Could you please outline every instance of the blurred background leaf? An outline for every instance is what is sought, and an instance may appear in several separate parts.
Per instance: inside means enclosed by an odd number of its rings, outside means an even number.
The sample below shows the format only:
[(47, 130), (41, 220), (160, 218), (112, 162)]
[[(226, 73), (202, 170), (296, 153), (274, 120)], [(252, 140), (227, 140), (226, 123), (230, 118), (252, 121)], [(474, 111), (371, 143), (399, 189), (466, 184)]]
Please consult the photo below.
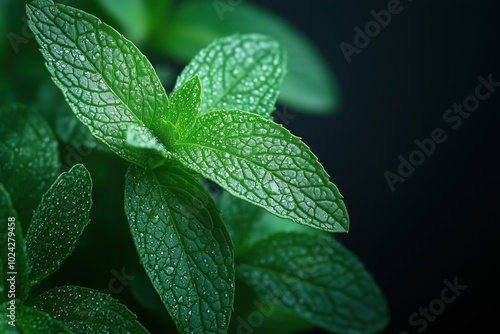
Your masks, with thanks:
[(47, 190), (58, 174), (60, 166), (57, 148), (58, 144), (48, 124), (40, 114), (21, 105), (14, 105), (4, 108), (0, 108), (0, 150), (0, 181), (11, 195), (12, 203), (18, 214), (24, 228), (29, 224), (34, 210), (38, 205), (43, 193)]

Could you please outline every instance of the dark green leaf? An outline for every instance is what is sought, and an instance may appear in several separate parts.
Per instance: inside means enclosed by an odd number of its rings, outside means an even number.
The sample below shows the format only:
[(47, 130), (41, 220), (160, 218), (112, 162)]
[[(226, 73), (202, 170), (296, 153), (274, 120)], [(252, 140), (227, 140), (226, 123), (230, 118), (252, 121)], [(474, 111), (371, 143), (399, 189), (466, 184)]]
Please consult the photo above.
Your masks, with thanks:
[(269, 116), (275, 108), (275, 104), (286, 68), (286, 58), (282, 49), (277, 42), (265, 36), (252, 34), (246, 35), (235, 35), (220, 39), (212, 43), (201, 51), (185, 68), (177, 80), (176, 89), (185, 83), (196, 74), (200, 77), (202, 89), (201, 113), (217, 109), (238, 109), (256, 113), (265, 116)]
[(175, 166), (169, 164), (153, 171), (131, 166), (126, 176), (125, 207), (133, 237), (142, 263), (155, 288), (181, 333), (226, 333), (233, 305), (234, 291), (233, 250), (228, 234), (211, 197), (200, 183), (192, 176)]
[(137, 317), (123, 305), (108, 295), (91, 289), (75, 286), (65, 286), (52, 289), (33, 299), (29, 303), (38, 309), (49, 314), (58, 321), (65, 323), (67, 327), (76, 333), (109, 334), (145, 334), (149, 332), (137, 321)]
[[(173, 15), (173, 22), (163, 29), (164, 37), (156, 39), (158, 46), (179, 60), (188, 62), (197, 52), (216, 39), (236, 33), (258, 33), (270, 36), (280, 43), (288, 53), (288, 72), (283, 83), (279, 99), (281, 103), (306, 112), (315, 113), (329, 113), (338, 108), (340, 103), (340, 94), (338, 90), (337, 83), (327, 63), (313, 44), (306, 36), (280, 17), (257, 6), (245, 1), (234, 6), (222, 1), (182, 1)], [(218, 7), (216, 3), (224, 3), (224, 7)]]
[(56, 177), (60, 166), (56, 141), (49, 126), (39, 114), (22, 106), (11, 106), (13, 107), (0, 109), (0, 181), (10, 194), (14, 207), (19, 214), (21, 221), (27, 224), (31, 219), (34, 210), (38, 204), (42, 195), (48, 188)]
[(188, 167), (220, 185), (234, 195), (260, 206), (274, 214), (318, 229), (335, 232), (347, 232), (349, 225), (347, 212), (341, 196), (334, 184), (329, 181), (329, 177), (315, 156), (305, 144), (282, 126), (255, 114), (233, 110), (231, 111), (214, 111), (200, 116), (197, 124), (193, 130), (190, 137), (176, 144), (173, 149), (173, 156)]
[(23, 305), (16, 304), (15, 327), (8, 323), (11, 319), (7, 318), (7, 310), (8, 304), (6, 303), (1, 305), (0, 318), (0, 333), (5, 334), (39, 334), (43, 333), (52, 334), (75, 334), (63, 323), (54, 319), (49, 315), (41, 311), (36, 308)]
[(383, 329), (388, 322), (388, 309), (382, 291), (357, 258), (329, 236), (292, 233), (276, 234), (257, 244), (250, 250), (237, 268), (238, 277), (252, 287), (262, 299), (278, 306), (330, 331), (340, 333), (375, 333)]
[[(2, 248), (0, 250), (0, 302), (16, 298), (23, 301), (26, 297), (29, 289), (28, 284), (29, 271), (27, 262), (25, 241), (23, 235), (21, 225), (18, 220), (18, 216), (12, 205), (10, 196), (1, 183), (0, 185), (0, 244)], [(10, 282), (6, 279), (14, 277), (15, 296), (8, 296), (10, 287)], [(14, 254), (15, 261), (9, 262), (9, 253)]]
[(37, 0), (26, 6), (29, 25), (41, 47), (41, 51), (47, 62), (47, 66), (54, 82), (61, 89), (74, 113), (89, 129), (94, 136), (105, 143), (111, 150), (123, 158), (139, 165), (145, 166), (149, 152), (142, 148), (125, 145), (128, 126), (134, 125), (146, 128), (144, 131), (154, 130), (156, 118), (167, 110), (168, 101), (165, 92), (150, 63), (133, 44), (113, 29), (95, 17), (82, 11), (63, 5), (55, 5), (49, 1)]
[(235, 246), (235, 253), (238, 255), (245, 252), (256, 243), (268, 237), (273, 234), (294, 231), (302, 233), (314, 234), (325, 233), (321, 231), (301, 224), (291, 223), (289, 220), (278, 217), (255, 205), (231, 195), (224, 191), (219, 198), (219, 207), (223, 218)]
[(91, 135), (89, 130), (84, 124), (79, 121), (71, 110), (60, 91), (49, 78), (40, 84), (37, 96), (37, 100), (34, 106), (39, 113), (44, 117), (51, 126), (57, 139), (61, 142), (66, 156), (61, 157), (63, 163), (69, 166), (69, 162), (74, 160), (72, 148), (76, 149), (77, 154), (79, 150), (88, 154), (92, 151), (109, 152), (108, 147)]
[(35, 213), (26, 237), (27, 251), (31, 271), (30, 274), (31, 286), (36, 284), (57, 270), (62, 263), (72, 252), (76, 242), (89, 222), (89, 217), (92, 200), (91, 196), (92, 188), (92, 181), (88, 172), (83, 165), (75, 165), (71, 170), (60, 175), (43, 197)]
[(249, 236), (253, 230), (255, 222), (259, 220), (265, 211), (261, 208), (248, 202), (233, 196), (227, 192), (224, 191), (219, 198), (219, 207), (221, 211), (222, 218), (228, 229), (232, 241), (233, 241), (235, 248), (235, 254), (237, 255), (248, 247), (248, 240)]

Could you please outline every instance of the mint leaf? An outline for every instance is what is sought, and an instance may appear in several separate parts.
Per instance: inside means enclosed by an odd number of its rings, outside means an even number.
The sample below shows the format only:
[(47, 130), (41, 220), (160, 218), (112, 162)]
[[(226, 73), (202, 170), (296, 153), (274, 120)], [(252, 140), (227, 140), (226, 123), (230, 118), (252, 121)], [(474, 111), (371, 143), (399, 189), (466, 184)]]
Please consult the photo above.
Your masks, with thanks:
[(190, 131), (194, 125), (201, 105), (201, 96), (202, 92), (200, 79), (198, 75), (195, 75), (172, 92), (168, 111), (162, 120), (167, 125), (162, 138), (165, 138), (168, 143), (175, 143), (179, 138), (183, 138)]
[(382, 293), (376, 283), (356, 257), (329, 236), (321, 235), (314, 236), (295, 233), (276, 234), (254, 246), (246, 255), (237, 269), (237, 276), (254, 289), (261, 298), (278, 306), (332, 332), (347, 333), (375, 333), (384, 328), (388, 321), (388, 308)]
[(188, 167), (220, 185), (232, 194), (264, 208), (273, 214), (319, 229), (335, 232), (347, 232), (349, 226), (347, 212), (341, 196), (335, 185), (329, 182), (329, 177), (315, 156), (305, 144), (283, 127), (258, 115), (240, 111), (215, 111), (200, 116), (196, 125), (189, 137), (175, 145), (172, 152), (174, 157)]
[(129, 222), (132, 235), (142, 263), (151, 281), (174, 321), (180, 333), (226, 333), (233, 305), (234, 292), (233, 251), (228, 234), (212, 199), (205, 189), (197, 180), (182, 169), (172, 165), (168, 165), (154, 170), (145, 170), (132, 165), (126, 174), (125, 201), (125, 209)]
[(185, 68), (180, 75), (175, 86), (176, 90), (196, 74), (201, 78), (202, 94), (201, 113), (217, 109), (238, 109), (256, 113), (265, 116), (269, 116), (275, 108), (275, 104), (286, 69), (286, 58), (283, 50), (277, 42), (268, 37), (254, 34), (235, 35), (219, 39), (202, 50)]
[(153, 136), (151, 132), (147, 128), (135, 124), (131, 124), (127, 129), (126, 144), (132, 147), (134, 147), (152, 150), (159, 154), (160, 156), (167, 157), (169, 156), (169, 153), (163, 145), (159, 142), (157, 137)]
[[(15, 272), (15, 298), (23, 301), (26, 297), (29, 289), (27, 279), (28, 281), (29, 271), (27, 263), (25, 239), (24, 239), (20, 222), (18, 220), (18, 215), (14, 209), (9, 194), (1, 183), (0, 185), (0, 244), (2, 248), (0, 250), (0, 302), (12, 299), (12, 297), (8, 297), (10, 286), (10, 282), (6, 280), (12, 276), (11, 272)], [(9, 259), (14, 254), (15, 261), (9, 261)]]
[(89, 222), (89, 215), (92, 202), (91, 196), (92, 186), (90, 175), (83, 165), (76, 165), (67, 172), (61, 174), (44, 195), (35, 213), (26, 237), (28, 259), (31, 270), (30, 274), (31, 286), (35, 285), (58, 269), (61, 264), (72, 252), (76, 242)]
[(38, 309), (49, 314), (58, 321), (63, 323), (71, 330), (75, 333), (96, 333), (119, 334), (142, 334), (149, 333), (144, 328), (137, 320), (136, 316), (123, 305), (108, 295), (91, 289), (75, 286), (64, 286), (55, 288), (44, 293), (31, 300), (29, 304), (34, 306)]
[(56, 140), (48, 124), (39, 114), (20, 105), (15, 105), (8, 108), (0, 108), (0, 152), (0, 182), (10, 194), (13, 206), (17, 211), (22, 222), (27, 223), (31, 220), (32, 215), (41, 197), (56, 177), (60, 166)]
[(47, 66), (56, 85), (60, 88), (76, 116), (86, 125), (94, 136), (105, 143), (111, 150), (123, 158), (138, 165), (145, 166), (149, 152), (141, 148), (125, 145), (127, 132), (130, 125), (135, 125), (154, 130), (155, 122), (159, 115), (167, 109), (168, 101), (164, 90), (150, 63), (133, 44), (109, 26), (101, 22), (98, 18), (79, 10), (63, 5), (56, 5), (49, 1), (36, 0), (27, 6), (28, 23), (41, 47), (41, 51), (47, 62)]
[(176, 59), (184, 62), (188, 61), (204, 47), (216, 39), (236, 33), (257, 33), (269, 36), (277, 41), (286, 50), (288, 57), (288, 72), (284, 79), (280, 92), (279, 101), (283, 104), (306, 113), (321, 114), (331, 113), (340, 106), (341, 98), (336, 79), (326, 60), (307, 36), (292, 25), (277, 15), (261, 7), (246, 1), (233, 4), (222, 1), (210, 1), (197, 0), (193, 1), (183, 1), (179, 3), (172, 17), (172, 22), (168, 22), (166, 26), (160, 30), (163, 35), (155, 40), (157, 46)]
[(0, 332), (4, 334), (33, 334), (46, 333), (69, 334), (75, 334), (67, 328), (65, 324), (52, 318), (51, 316), (33, 307), (17, 304), (16, 307), (15, 327), (8, 323), (11, 319), (7, 317), (7, 311), (8, 303), (4, 303), (1, 307), (0, 316)]

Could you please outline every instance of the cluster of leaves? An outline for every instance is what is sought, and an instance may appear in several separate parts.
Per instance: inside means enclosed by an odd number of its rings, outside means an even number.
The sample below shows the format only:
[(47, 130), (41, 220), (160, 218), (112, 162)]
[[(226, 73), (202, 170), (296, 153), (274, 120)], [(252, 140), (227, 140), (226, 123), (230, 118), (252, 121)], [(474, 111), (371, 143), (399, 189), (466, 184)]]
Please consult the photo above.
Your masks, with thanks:
[[(340, 100), (334, 77), (325, 61), (315, 47), (304, 35), (278, 16), (248, 1), (240, 0), (217, 0), (213, 1), (195, 0), (176, 1), (140, 0), (127, 0), (126, 6), (121, 0), (108, 0), (98, 2), (130, 39), (139, 45), (148, 45), (169, 57), (182, 63), (188, 62), (203, 48), (215, 40), (238, 32), (243, 34), (256, 33), (270, 36), (287, 50), (289, 57), (289, 71), (280, 90), (279, 101), (301, 111), (311, 113), (327, 113), (338, 108)], [(130, 17), (134, 17), (134, 21), (131, 25)]]
[[(340, 98), (335, 78), (322, 56), (305, 35), (277, 15), (247, 0), (219, 0), (215, 1), (195, 0), (174, 1), (170, 0), (102, 0), (80, 2), (81, 8), (113, 22), (129, 38), (142, 49), (160, 56), (155, 61), (157, 72), (164, 86), (172, 84), (178, 69), (176, 65), (185, 65), (201, 49), (216, 39), (236, 33), (258, 33), (270, 36), (281, 44), (288, 52), (289, 71), (280, 90), (279, 102), (299, 113), (327, 114), (338, 110)], [(9, 64), (0, 78), (0, 100), (5, 104), (22, 101), (34, 105), (50, 123), (59, 141), (76, 148), (90, 148), (94, 150), (107, 151), (72, 114), (67, 105), (46, 75), (42, 64), (34, 51), (33, 36), (26, 24), (26, 18), (22, 12), (25, 1), (3, 0), (0, 4), (0, 35), (8, 37), (0, 40), (0, 61)], [(285, 119), (286, 113), (280, 112), (275, 117)]]
[[(37, 0), (27, 6), (28, 22), (40, 46), (52, 79), (61, 90), (74, 113), (93, 135), (117, 155), (131, 163), (126, 175), (125, 194), (125, 211), (140, 260), (153, 286), (181, 333), (226, 333), (229, 327), (234, 304), (236, 278), (252, 289), (260, 300), (270, 301), (279, 311), (332, 331), (359, 333), (375, 332), (387, 323), (386, 302), (376, 284), (357, 259), (329, 236), (325, 232), (348, 232), (349, 223), (342, 197), (317, 159), (306, 144), (270, 119), (286, 70), (286, 55), (279, 43), (268, 37), (256, 34), (234, 35), (217, 40), (197, 54), (179, 76), (172, 93), (168, 97), (153, 67), (135, 45), (97, 18), (82, 11), (47, 0)], [(87, 293), (61, 290), (70, 294), (65, 298), (49, 295), (33, 307), (73, 324), (61, 308)], [(227, 191), (218, 199), (223, 216), (199, 177), (213, 181)], [(120, 324), (131, 332), (140, 332), (134, 318), (122, 315), (131, 321)], [(86, 325), (86, 321), (79, 318), (73, 322), (76, 327)], [(116, 304), (112, 309), (126, 310)], [(68, 174), (83, 167), (73, 167)], [(294, 226), (290, 232), (285, 226)]]
[[(108, 296), (95, 290), (76, 286), (56, 287), (31, 299), (30, 294), (31, 289), (57, 270), (73, 250), (76, 242), (89, 222), (92, 186), (90, 175), (84, 165), (76, 165), (67, 172), (63, 173), (51, 184), (59, 168), (55, 139), (48, 125), (40, 115), (20, 106), (0, 110), (0, 118), (5, 121), (1, 125), (0, 142), (0, 243), (3, 247), (0, 251), (0, 304), (1, 310), (0, 333), (88, 333), (92, 332), (147, 333), (128, 309)], [(25, 221), (32, 218), (25, 240), (20, 217)], [(39, 199), (38, 205), (31, 218), (28, 213), (33, 211)], [(18, 215), (16, 208), (24, 211), (25, 215)], [(34, 184), (37, 188), (27, 188), (25, 184)]]

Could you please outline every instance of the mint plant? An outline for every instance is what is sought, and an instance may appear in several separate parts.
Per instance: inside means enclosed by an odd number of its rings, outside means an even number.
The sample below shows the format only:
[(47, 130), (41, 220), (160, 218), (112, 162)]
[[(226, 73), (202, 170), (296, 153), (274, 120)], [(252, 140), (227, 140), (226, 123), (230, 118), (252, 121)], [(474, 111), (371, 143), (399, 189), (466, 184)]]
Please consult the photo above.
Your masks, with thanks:
[[(68, 171), (59, 175), (43, 195), (34, 213), (25, 239), (21, 222), (8, 189), (19, 191), (21, 187), (0, 184), (0, 243), (3, 247), (0, 251), (0, 302), (1, 308), (0, 333), (147, 333), (128, 309), (108, 296), (95, 290), (76, 286), (68, 286), (53, 288), (33, 298), (30, 293), (35, 286), (59, 269), (62, 263), (72, 252), (76, 242), (89, 222), (89, 215), (92, 203), (91, 195), (92, 183), (89, 173), (83, 165), (76, 165)], [(6, 123), (2, 124), (0, 154), (2, 158), (0, 177), (5, 181), (5, 171), (12, 171), (10, 162), (19, 162), (25, 155), (19, 152), (40, 149), (43, 154), (26, 170), (43, 172), (58, 159), (57, 151), (51, 150), (55, 141), (47, 124), (39, 115), (20, 106), (0, 110), (1, 119), (13, 119), (13, 122), (27, 122), (27, 127), (34, 125), (32, 121), (37, 120), (37, 134), (34, 130), (16, 133)], [(50, 135), (40, 142), (38, 133), (45, 133)]]
[[(252, 288), (258, 298), (272, 301), (276, 308), (331, 331), (355, 333), (371, 333), (382, 329), (388, 320), (385, 299), (376, 284), (357, 259), (325, 233), (349, 231), (349, 221), (343, 198), (316, 157), (300, 139), (272, 121), (271, 116), (286, 70), (286, 54), (278, 43), (266, 36), (255, 34), (233, 35), (217, 40), (198, 53), (180, 75), (169, 99), (151, 64), (136, 46), (112, 28), (86, 12), (47, 0), (36, 0), (27, 6), (28, 23), (38, 42), (52, 79), (62, 92), (75, 115), (94, 136), (120, 157), (132, 163), (125, 176), (125, 212), (142, 266), (180, 333), (226, 333), (230, 327), (234, 302), (236, 278)], [(244, 231), (256, 231), (259, 221), (278, 216), (281, 220), (274, 231), (252, 241)], [(49, 296), (39, 303), (37, 310), (47, 310), (54, 318), (66, 313), (57, 304), (66, 300)], [(218, 199), (223, 214), (199, 177), (211, 180), (227, 192)], [(36, 282), (53, 270), (45, 267), (45, 271), (37, 271), (32, 278)], [(300, 226), (312, 231), (286, 231), (285, 225)], [(242, 212), (252, 213), (243, 220)], [(74, 297), (70, 295), (68, 304), (74, 303)]]

